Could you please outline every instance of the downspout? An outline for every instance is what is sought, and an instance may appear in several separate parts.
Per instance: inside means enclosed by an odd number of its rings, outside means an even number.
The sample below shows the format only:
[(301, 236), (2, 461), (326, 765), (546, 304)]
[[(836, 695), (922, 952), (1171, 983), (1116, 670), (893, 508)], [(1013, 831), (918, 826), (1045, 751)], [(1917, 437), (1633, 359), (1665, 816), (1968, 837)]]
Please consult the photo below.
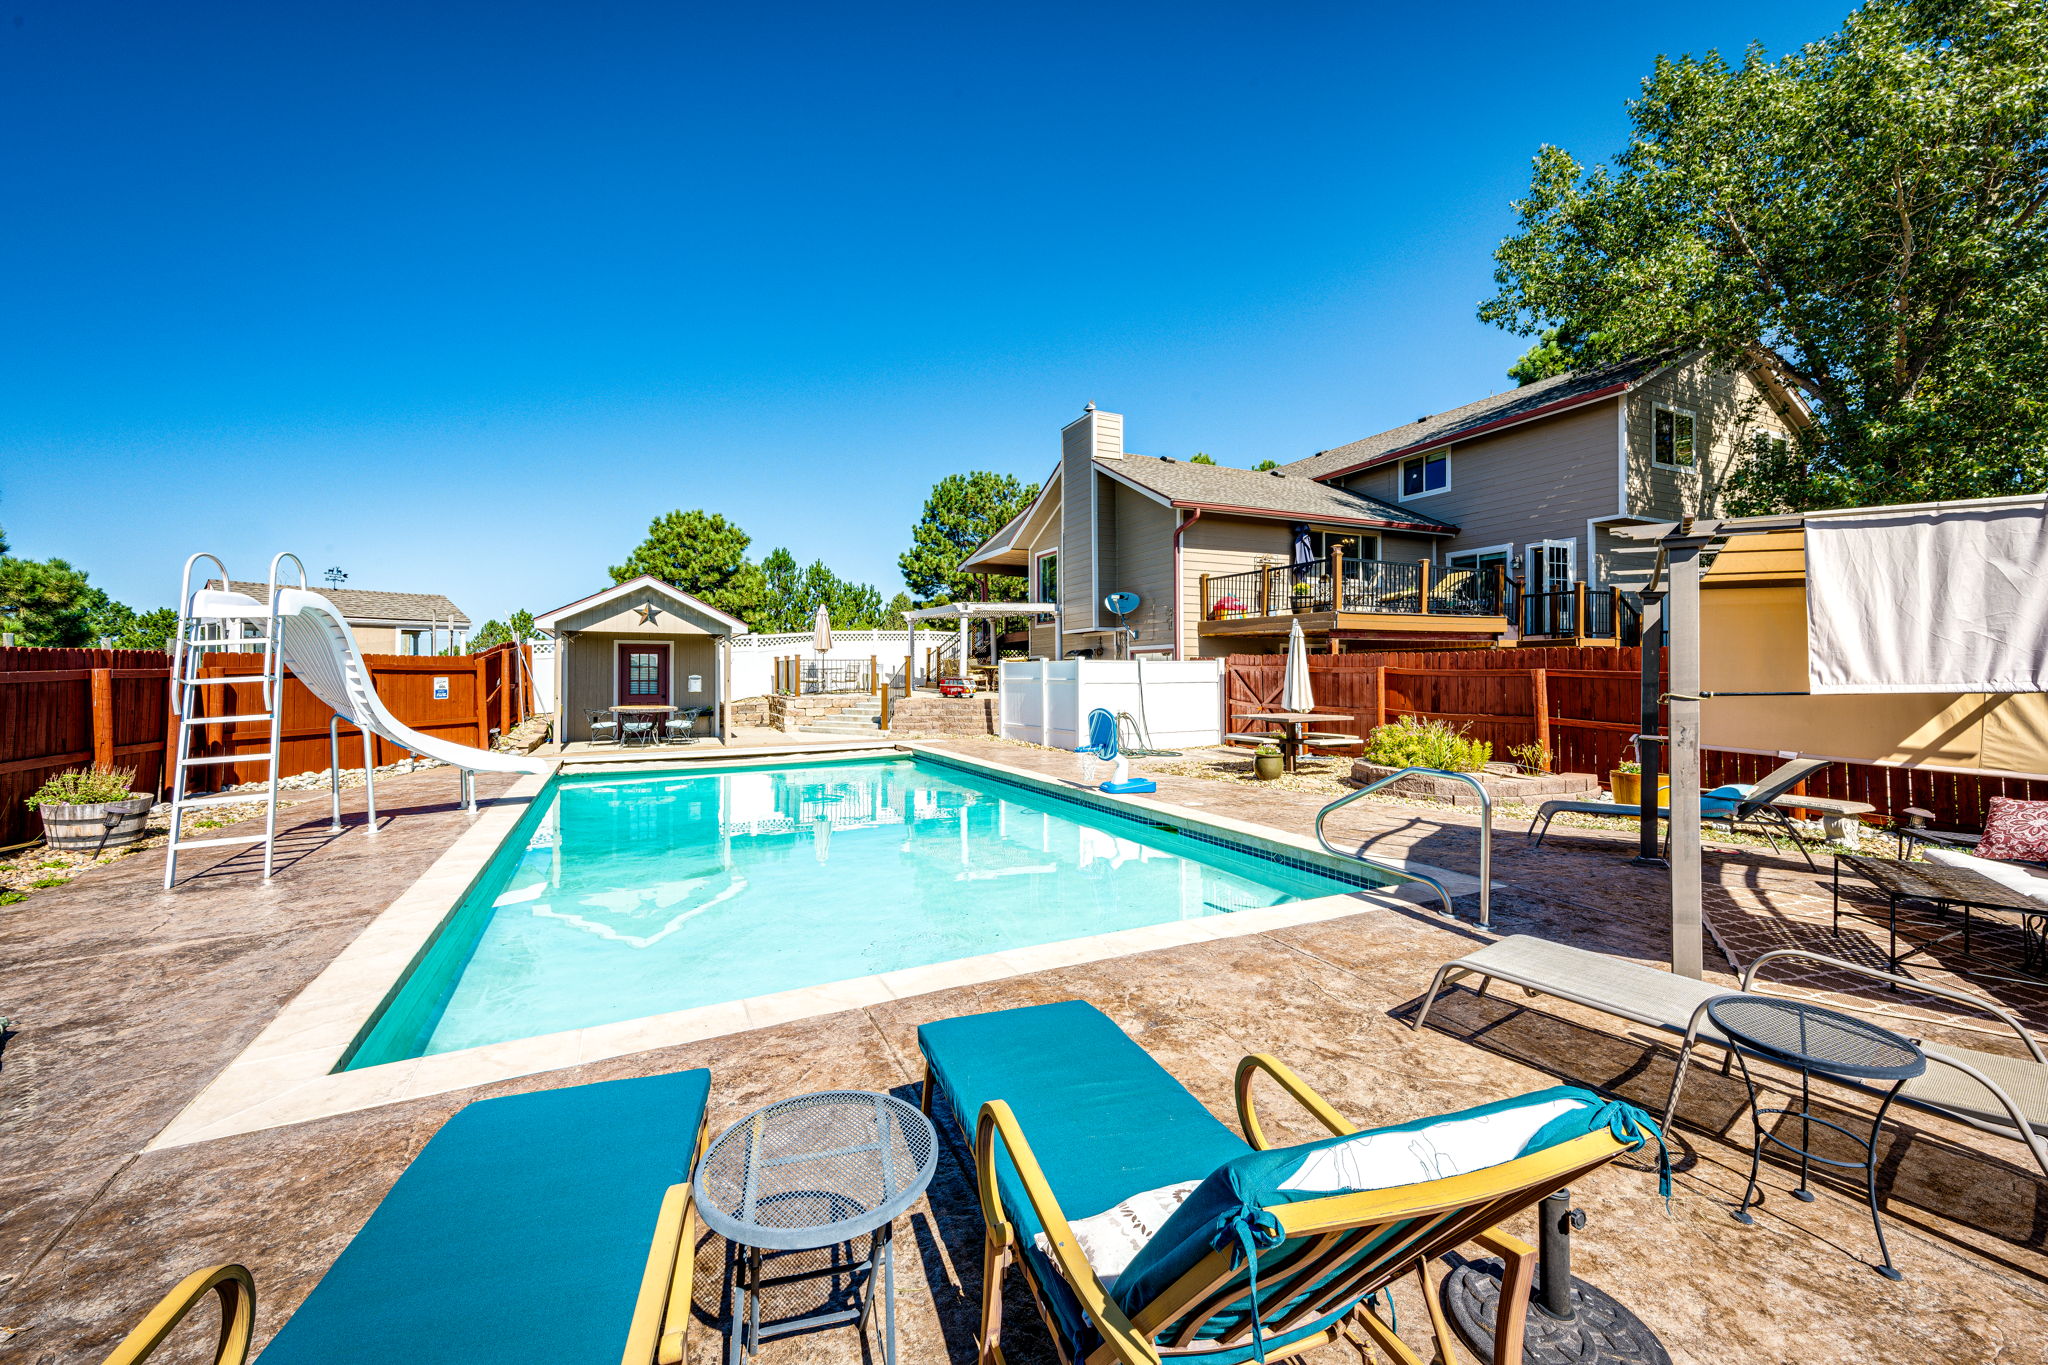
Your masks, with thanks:
[(1183, 608), (1184, 584), (1182, 537), (1203, 515), (1203, 509), (1197, 508), (1190, 514), (1183, 510), (1184, 519), (1177, 528), (1173, 540), (1173, 572), (1174, 580), (1173, 625), (1174, 655), (1176, 659), (1184, 658), (1184, 612)]

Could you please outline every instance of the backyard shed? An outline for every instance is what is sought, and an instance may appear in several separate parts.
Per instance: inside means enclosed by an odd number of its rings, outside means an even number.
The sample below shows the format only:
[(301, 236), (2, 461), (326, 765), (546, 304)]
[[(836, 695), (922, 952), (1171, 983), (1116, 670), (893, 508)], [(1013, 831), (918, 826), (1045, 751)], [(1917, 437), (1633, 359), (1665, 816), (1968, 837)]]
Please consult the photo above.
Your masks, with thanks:
[(555, 695), (561, 700), (555, 737), (557, 744), (590, 740), (589, 714), (627, 703), (708, 708), (710, 733), (722, 739), (730, 732), (730, 640), (748, 632), (745, 623), (652, 576), (641, 576), (536, 617), (536, 626), (554, 638)]

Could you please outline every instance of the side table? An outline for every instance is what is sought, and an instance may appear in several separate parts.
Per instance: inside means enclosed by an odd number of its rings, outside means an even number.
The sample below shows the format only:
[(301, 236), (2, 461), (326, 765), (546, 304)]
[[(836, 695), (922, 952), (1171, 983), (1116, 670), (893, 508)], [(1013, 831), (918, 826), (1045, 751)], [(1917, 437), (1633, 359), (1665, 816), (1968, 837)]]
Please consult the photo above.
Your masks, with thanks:
[[(1876, 1142), (1886, 1113), (1904, 1082), (1925, 1072), (1928, 1059), (1913, 1041), (1842, 1012), (1793, 1000), (1731, 994), (1706, 1002), (1707, 1016), (1732, 1044), (1730, 1050), (1740, 1063), (1756, 1129), (1749, 1176), (1736, 1220), (1748, 1225), (1766, 1140), (1799, 1155), (1801, 1183), (1793, 1196), (1808, 1203), (1814, 1199), (1808, 1183), (1810, 1162), (1865, 1172), (1866, 1192), (1880, 1253), (1879, 1273), (1895, 1281), (1902, 1277), (1890, 1260), (1883, 1232), (1876, 1185)], [(1891, 1080), (1874, 1117), (1868, 1139), (1812, 1112), (1810, 1084), (1812, 1076), (1863, 1082)], [(1801, 1080), (1798, 1107), (1762, 1108), (1748, 1062), (1751, 1055), (1796, 1070)], [(1859, 1163), (1821, 1156), (1812, 1150), (1812, 1127), (1816, 1124), (1841, 1134), (1862, 1149), (1864, 1159)], [(1765, 1128), (1766, 1114), (1780, 1114), (1800, 1120), (1801, 1137), (1797, 1145)]]
[[(895, 1362), (893, 1221), (924, 1193), (936, 1168), (937, 1142), (931, 1123), (917, 1108), (889, 1095), (862, 1091), (829, 1091), (777, 1101), (733, 1124), (708, 1148), (695, 1173), (694, 1194), (704, 1224), (727, 1240), (732, 1249), (733, 1308), (727, 1360), (734, 1365), (756, 1354), (763, 1339), (851, 1321), (865, 1332), (875, 1303), (879, 1271), (885, 1365)], [(846, 1274), (853, 1305), (768, 1324), (760, 1321), (762, 1292), (779, 1285)], [(796, 1252), (842, 1246), (849, 1246), (844, 1263), (836, 1253), (824, 1268), (764, 1277), (763, 1264)], [(855, 1262), (853, 1243), (866, 1236), (866, 1255)]]

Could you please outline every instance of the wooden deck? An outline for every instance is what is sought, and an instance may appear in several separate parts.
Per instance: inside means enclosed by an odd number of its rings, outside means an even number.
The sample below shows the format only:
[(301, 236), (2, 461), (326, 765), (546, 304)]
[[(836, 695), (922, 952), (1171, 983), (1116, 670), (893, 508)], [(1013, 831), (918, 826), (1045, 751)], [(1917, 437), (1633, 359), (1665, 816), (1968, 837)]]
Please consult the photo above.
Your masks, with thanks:
[(1499, 637), (1508, 631), (1508, 619), (1501, 615), (1462, 615), (1427, 613), (1381, 613), (1323, 611), (1277, 615), (1237, 617), (1199, 622), (1199, 635), (1229, 637), (1287, 635), (1296, 621), (1311, 637), (1350, 634), (1402, 637), (1458, 635)]

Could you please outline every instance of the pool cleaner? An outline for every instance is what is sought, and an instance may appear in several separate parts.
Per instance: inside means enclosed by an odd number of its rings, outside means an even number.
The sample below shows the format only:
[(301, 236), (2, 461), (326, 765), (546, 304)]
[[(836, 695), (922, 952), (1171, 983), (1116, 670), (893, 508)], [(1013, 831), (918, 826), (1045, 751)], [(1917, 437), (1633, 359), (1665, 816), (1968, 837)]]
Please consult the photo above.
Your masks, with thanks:
[(1130, 777), (1128, 760), (1119, 747), (1117, 720), (1114, 714), (1102, 707), (1090, 711), (1088, 719), (1088, 743), (1077, 749), (1077, 753), (1089, 754), (1100, 760), (1115, 763), (1115, 771), (1112, 780), (1100, 784), (1098, 790), (1110, 794), (1136, 794), (1157, 792), (1156, 783), (1148, 779)]

